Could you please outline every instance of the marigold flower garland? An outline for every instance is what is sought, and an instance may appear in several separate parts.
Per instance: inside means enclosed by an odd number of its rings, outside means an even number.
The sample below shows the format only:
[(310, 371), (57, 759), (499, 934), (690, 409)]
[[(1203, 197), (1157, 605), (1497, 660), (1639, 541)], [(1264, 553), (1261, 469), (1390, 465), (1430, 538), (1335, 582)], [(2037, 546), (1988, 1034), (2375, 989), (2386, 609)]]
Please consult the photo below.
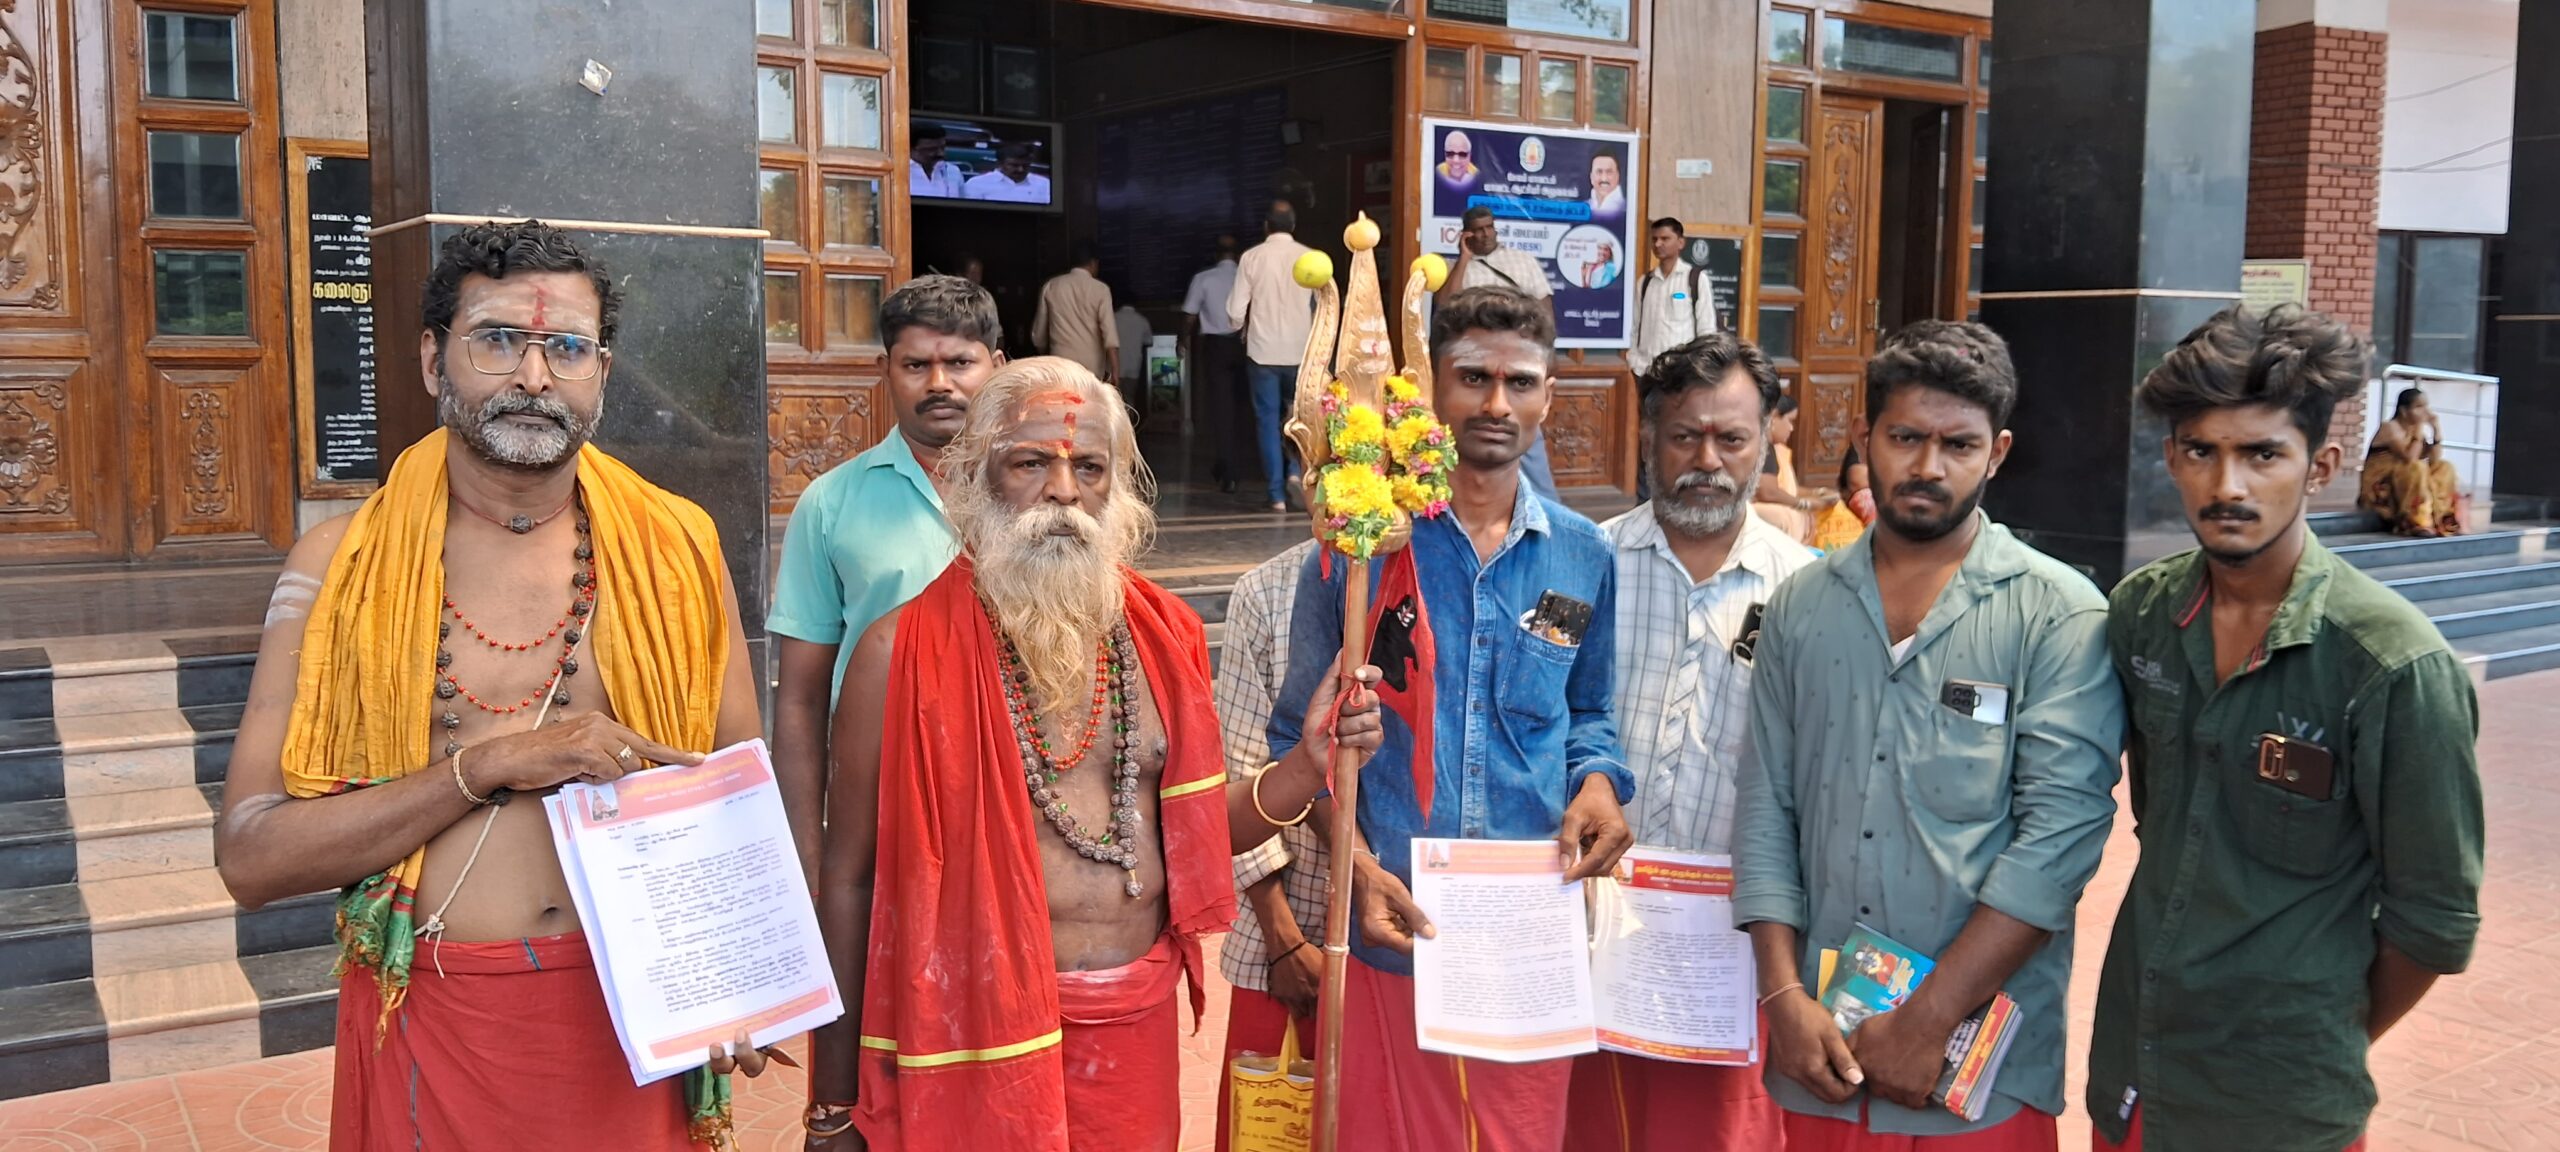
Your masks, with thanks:
[(1346, 385), (1338, 378), (1327, 385), (1322, 402), (1332, 459), (1319, 472), (1317, 487), (1324, 517), (1323, 542), (1353, 558), (1372, 559), (1393, 529), (1397, 510), (1423, 518), (1439, 516), (1449, 505), (1452, 455), (1449, 433), (1423, 403), (1416, 385), (1400, 374), (1384, 380), (1384, 412), (1351, 403)]

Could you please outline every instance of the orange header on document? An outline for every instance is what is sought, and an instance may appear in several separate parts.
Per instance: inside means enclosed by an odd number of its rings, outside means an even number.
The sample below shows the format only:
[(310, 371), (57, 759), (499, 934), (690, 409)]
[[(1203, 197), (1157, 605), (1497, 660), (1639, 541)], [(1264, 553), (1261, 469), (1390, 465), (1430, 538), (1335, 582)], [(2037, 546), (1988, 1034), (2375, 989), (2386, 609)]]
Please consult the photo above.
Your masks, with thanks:
[(610, 827), (634, 819), (703, 805), (756, 788), (775, 779), (763, 740), (754, 739), (714, 752), (700, 765), (660, 767), (627, 775), (610, 784), (579, 789), (571, 804), (578, 830)]

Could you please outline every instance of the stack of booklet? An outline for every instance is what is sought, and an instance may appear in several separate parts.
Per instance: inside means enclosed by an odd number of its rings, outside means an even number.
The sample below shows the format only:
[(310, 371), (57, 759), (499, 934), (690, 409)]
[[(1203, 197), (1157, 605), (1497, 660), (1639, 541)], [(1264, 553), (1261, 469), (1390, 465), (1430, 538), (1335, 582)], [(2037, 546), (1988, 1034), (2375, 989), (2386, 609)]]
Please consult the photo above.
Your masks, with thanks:
[[(1839, 950), (1825, 950), (1820, 963), (1821, 1000), (1845, 1035), (1870, 1017), (1900, 1007), (1933, 969), (1935, 961), (1860, 923)], [(1987, 1106), (1990, 1086), (2017, 1030), (2019, 1008), (2005, 992), (2001, 992), (1958, 1024), (1949, 1039), (1944, 1070), (1930, 1100), (1967, 1120), (1979, 1120)]]
[(727, 1048), (742, 1029), (761, 1048), (838, 1019), (844, 1012), (764, 743), (753, 740), (714, 752), (701, 765), (654, 768), (599, 785), (570, 784), (543, 800), (561, 863), (635, 1083), (646, 1084), (705, 1064), (713, 1047)]

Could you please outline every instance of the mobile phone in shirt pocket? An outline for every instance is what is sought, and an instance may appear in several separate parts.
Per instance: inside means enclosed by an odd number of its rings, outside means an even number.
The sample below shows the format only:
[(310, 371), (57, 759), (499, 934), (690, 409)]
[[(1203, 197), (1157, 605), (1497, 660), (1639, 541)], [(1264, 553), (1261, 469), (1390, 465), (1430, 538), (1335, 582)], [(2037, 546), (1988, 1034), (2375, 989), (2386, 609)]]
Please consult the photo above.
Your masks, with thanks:
[(1993, 819), (2007, 811), (2010, 792), (2008, 765), (2009, 726), (1978, 721), (1973, 716), (1942, 707), (1933, 710), (1937, 720), (1934, 745), (1923, 754), (1907, 762), (1904, 771), (1907, 794), (1924, 809), (1950, 822), (1974, 822)]
[(2269, 732), (2236, 749), (2226, 749), (2219, 770), (2225, 800), (2248, 856), (2278, 871), (2301, 876), (2325, 876), (2335, 869), (2357, 838), (2358, 814), (2350, 799), (2344, 750)]
[(1514, 631), (1511, 651), (1505, 654), (1506, 661), (1498, 703), (1504, 711), (1536, 727), (1560, 722), (1566, 714), (1565, 685), (1579, 651), (1578, 646), (1557, 643), (1533, 632), (1525, 624)]

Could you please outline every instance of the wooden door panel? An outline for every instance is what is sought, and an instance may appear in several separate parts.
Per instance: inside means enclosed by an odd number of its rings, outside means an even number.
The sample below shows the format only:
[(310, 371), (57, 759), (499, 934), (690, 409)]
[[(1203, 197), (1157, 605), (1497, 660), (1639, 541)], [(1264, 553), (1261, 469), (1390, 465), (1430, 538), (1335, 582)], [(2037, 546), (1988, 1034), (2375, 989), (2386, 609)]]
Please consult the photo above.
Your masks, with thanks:
[(1805, 354), (1806, 397), (1799, 398), (1809, 417), (1799, 420), (1794, 447), (1799, 482), (1826, 485), (1838, 471), (1847, 441), (1848, 420), (1860, 412), (1861, 388), (1839, 386), (1840, 381), (1862, 378), (1864, 361), (1873, 353), (1875, 335), (1877, 218), (1881, 169), (1883, 105), (1879, 100), (1825, 94), (1820, 99), (1816, 151), (1810, 174), (1811, 233), (1821, 263), (1807, 287)]
[(275, 461), (264, 452), (264, 431), (268, 418), (263, 374), (250, 367), (159, 368), (152, 383), (158, 492), (158, 537), (163, 543), (179, 539), (251, 535), (262, 527), (259, 504)]
[(1554, 478), (1559, 489), (1614, 483), (1610, 463), (1620, 455), (1611, 412), (1614, 382), (1592, 383), (1557, 381), (1551, 406), (1542, 428)]
[[(882, 433), (875, 432), (875, 398), (880, 398), (879, 385), (849, 386), (836, 380), (776, 378), (768, 379), (768, 456), (769, 510), (778, 515), (788, 511), (802, 493), (819, 475), (877, 443)], [(894, 416), (880, 422), (894, 430)]]

